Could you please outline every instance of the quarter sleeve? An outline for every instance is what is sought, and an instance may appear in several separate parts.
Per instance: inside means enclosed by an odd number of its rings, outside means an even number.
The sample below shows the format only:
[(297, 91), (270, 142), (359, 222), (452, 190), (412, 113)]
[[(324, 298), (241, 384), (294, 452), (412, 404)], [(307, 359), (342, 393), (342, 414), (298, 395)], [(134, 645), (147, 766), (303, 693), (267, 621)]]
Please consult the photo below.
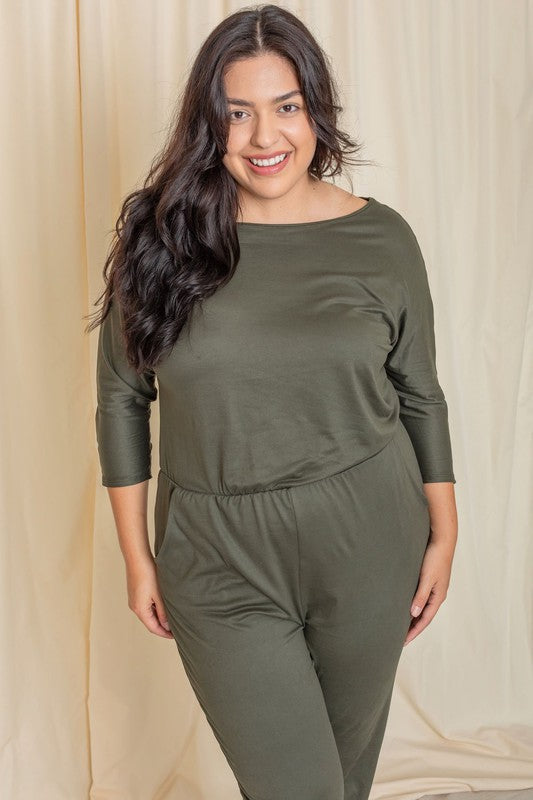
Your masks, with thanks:
[(97, 406), (95, 417), (96, 434), (103, 486), (112, 487), (132, 485), (151, 478), (151, 452), (152, 448), (150, 426), (151, 403), (158, 397), (155, 382), (155, 373), (149, 371), (139, 374), (126, 360), (124, 343), (122, 334), (120, 308), (117, 301), (113, 299), (108, 313), (99, 328), (96, 374)]
[(396, 265), (403, 285), (402, 298), (397, 314), (397, 334), (393, 349), (389, 352), (385, 366), (388, 377), (396, 389), (400, 404), (400, 418), (408, 432), (418, 460), (423, 482), (455, 482), (448, 417), (448, 406), (437, 375), (434, 324), (434, 311), (425, 263), (416, 236), (402, 216), (404, 231), (400, 256)]

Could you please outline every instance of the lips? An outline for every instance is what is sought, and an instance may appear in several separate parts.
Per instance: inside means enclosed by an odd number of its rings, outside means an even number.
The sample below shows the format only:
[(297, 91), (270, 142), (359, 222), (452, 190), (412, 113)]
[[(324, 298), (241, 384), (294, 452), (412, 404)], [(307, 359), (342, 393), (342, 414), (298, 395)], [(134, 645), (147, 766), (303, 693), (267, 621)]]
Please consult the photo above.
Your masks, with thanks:
[[(273, 158), (279, 155), (285, 155), (284, 159), (278, 163), (268, 166), (262, 166), (256, 165), (251, 162), (249, 157), (245, 157), (245, 161), (252, 172), (257, 175), (267, 176), (276, 174), (282, 171), (286, 166), (290, 159), (291, 153), (286, 151), (281, 152), (268, 157)], [(267, 159), (267, 156), (260, 156), (259, 159)]]
[(290, 151), (277, 151), (270, 154), (252, 154), (246, 158), (252, 158), (258, 160), (268, 160), (286, 154)]

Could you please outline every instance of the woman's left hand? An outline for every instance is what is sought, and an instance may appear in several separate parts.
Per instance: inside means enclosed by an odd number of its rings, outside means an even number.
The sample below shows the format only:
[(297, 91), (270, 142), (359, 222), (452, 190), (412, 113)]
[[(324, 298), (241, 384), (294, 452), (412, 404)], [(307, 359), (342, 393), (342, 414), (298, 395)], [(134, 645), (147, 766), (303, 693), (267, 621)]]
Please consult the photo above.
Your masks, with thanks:
[(431, 621), (446, 597), (451, 575), (451, 570), (455, 547), (455, 540), (447, 541), (443, 539), (434, 541), (430, 538), (423, 560), (417, 589), (412, 601), (411, 609), (412, 619), (404, 645), (405, 646), (423, 631)]

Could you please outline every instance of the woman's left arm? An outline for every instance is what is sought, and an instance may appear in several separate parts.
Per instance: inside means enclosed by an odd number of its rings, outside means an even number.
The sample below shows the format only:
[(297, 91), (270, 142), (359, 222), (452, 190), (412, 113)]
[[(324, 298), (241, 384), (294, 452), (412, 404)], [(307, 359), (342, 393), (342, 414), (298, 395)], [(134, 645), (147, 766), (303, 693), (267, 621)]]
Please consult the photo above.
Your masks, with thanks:
[(416, 235), (404, 218), (398, 215), (395, 267), (400, 300), (396, 307), (396, 339), (387, 359), (386, 371), (399, 396), (400, 418), (410, 436), (419, 464), (423, 489), (428, 501), (430, 522), (430, 531), (416, 591), (411, 603), (412, 618), (405, 644), (415, 638), (431, 621), (447, 595), (457, 535), (457, 513), (454, 490), (455, 479), (446, 399), (439, 380), (437, 371), (433, 304), (425, 262)]

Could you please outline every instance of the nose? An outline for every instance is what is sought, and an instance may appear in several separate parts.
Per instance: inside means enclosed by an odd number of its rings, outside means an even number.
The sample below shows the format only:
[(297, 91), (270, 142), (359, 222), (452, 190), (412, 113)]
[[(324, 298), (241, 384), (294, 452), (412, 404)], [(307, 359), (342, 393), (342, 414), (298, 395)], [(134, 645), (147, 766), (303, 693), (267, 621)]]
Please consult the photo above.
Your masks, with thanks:
[(268, 113), (257, 118), (250, 141), (252, 145), (256, 146), (261, 149), (271, 148), (279, 138), (278, 121)]

